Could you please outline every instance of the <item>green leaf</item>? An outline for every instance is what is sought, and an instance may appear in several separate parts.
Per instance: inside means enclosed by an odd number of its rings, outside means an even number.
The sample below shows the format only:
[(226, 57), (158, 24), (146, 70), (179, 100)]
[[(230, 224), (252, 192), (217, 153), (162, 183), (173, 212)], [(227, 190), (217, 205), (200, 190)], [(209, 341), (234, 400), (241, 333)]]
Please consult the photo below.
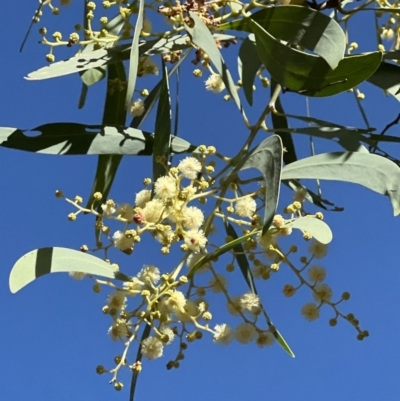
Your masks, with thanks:
[(191, 279), (199, 268), (207, 263), (229, 251), (239, 244), (243, 243), (256, 234), (255, 232), (250, 232), (221, 246), (212, 252), (206, 254), (200, 259), (196, 263), (190, 270), (187, 275), (188, 279)]
[[(291, 133), (287, 130), (289, 127), (279, 96), (278, 97), (275, 102), (275, 109), (281, 114), (276, 114), (275, 112), (271, 113), (272, 124), (276, 133), (282, 140), (282, 144), (286, 151), (283, 154), (283, 160), (285, 164), (289, 164), (297, 160), (296, 152), (293, 140)], [(271, 97), (276, 87), (276, 83), (273, 79), (271, 86)]]
[(383, 61), (373, 75), (369, 77), (367, 81), (372, 84), (386, 91), (400, 101), (400, 92), (399, 94), (400, 86), (400, 66), (384, 62)]
[[(24, 131), (16, 128), (0, 127), (0, 146), (7, 148), (51, 155), (125, 155), (148, 156), (153, 154), (154, 142), (154, 136), (150, 133), (141, 130), (119, 126), (87, 125), (76, 123), (50, 123), (37, 127), (30, 131)], [(172, 137), (170, 151), (172, 154), (187, 153), (192, 153), (197, 147), (178, 137)], [(26, 135), (25, 132), (36, 133), (39, 131), (42, 134), (33, 136), (32, 134)]]
[[(88, 52), (80, 55), (79, 57), (75, 56), (69, 59), (53, 63), (47, 66), (41, 68), (28, 74), (26, 80), (40, 80), (58, 77), (74, 73), (81, 73), (90, 69), (102, 68), (104, 66), (122, 61), (129, 60), (131, 44), (123, 44), (109, 48), (104, 48)], [(187, 40), (189, 35), (176, 35), (170, 38), (153, 40), (139, 43), (139, 57), (151, 55), (168, 53), (167, 52), (191, 48)], [(234, 35), (213, 34), (214, 40), (229, 40), (236, 39)]]
[(125, 105), (126, 109), (128, 109), (133, 96), (134, 91), (136, 83), (138, 69), (139, 63), (139, 40), (143, 25), (144, 17), (144, 6), (145, 0), (138, 0), (139, 5), (138, 8), (138, 13), (130, 52), (129, 67), (128, 80), (128, 84), (126, 94)]
[[(237, 262), (245, 279), (245, 280), (253, 294), (257, 294), (257, 290), (255, 285), (253, 276), (246, 256), (242, 247), (241, 242), (235, 246), (233, 248)], [(266, 318), (268, 325), (274, 327), (273, 333), (278, 342), (282, 347), (292, 358), (296, 357), (290, 348), (287, 343), (279, 332), (274, 326), (267, 313), (264, 307), (263, 308), (264, 314)], [(228, 236), (232, 237), (235, 240), (239, 238), (233, 226), (229, 223), (225, 221), (225, 228)]]
[(125, 281), (131, 281), (131, 278), (123, 273), (116, 270), (108, 263), (92, 255), (71, 249), (56, 247), (47, 247), (38, 249), (30, 252), (21, 257), (15, 264), (10, 272), (9, 284), (11, 292), (15, 293), (37, 278), (50, 273), (65, 272), (78, 272)]
[(190, 11), (189, 13), (194, 23), (194, 27), (192, 28), (185, 24), (185, 28), (190, 36), (193, 43), (207, 53), (215, 67), (218, 73), (221, 77), (225, 85), (227, 90), (241, 113), (245, 116), (237, 91), (237, 90), (230, 73), (216, 44), (215, 39), (201, 19), (194, 12)]
[(327, 244), (331, 242), (333, 237), (332, 231), (328, 225), (324, 222), (314, 217), (305, 216), (307, 217), (301, 217), (296, 219), (289, 223), (285, 224), (285, 227), (290, 228), (295, 228), (309, 233), (318, 241), (323, 244)]
[(301, 179), (312, 179), (341, 181), (359, 184), (380, 194), (389, 196), (393, 207), (395, 216), (400, 215), (400, 169), (396, 164), (381, 156), (357, 152), (332, 152), (309, 157), (290, 164), (282, 169), (282, 180)]
[[(255, 44), (254, 35), (250, 35), (243, 41), (239, 51), (238, 60), (238, 64), (239, 74), (246, 99), (251, 106), (253, 105), (253, 89), (254, 79), (258, 70), (259, 70), (262, 64), (259, 58), (257, 50)], [(251, 40), (250, 36), (253, 36)]]
[(157, 163), (157, 158), (165, 158), (166, 163), (168, 161), (170, 153), (171, 131), (171, 106), (169, 85), (167, 68), (163, 60), (162, 63), (162, 67), (163, 75), (160, 90), (160, 96), (157, 111), (155, 123), (154, 145), (153, 154), (153, 183), (160, 177), (163, 176), (167, 173), (164, 164)]
[[(116, 80), (123, 82), (127, 81), (123, 63), (119, 62), (108, 69), (107, 85), (105, 102), (103, 111), (102, 124), (107, 125), (124, 126), (126, 119), (126, 111), (124, 103), (127, 90), (125, 86), (122, 90), (111, 90), (113, 82)], [(87, 204), (87, 208), (91, 208), (95, 204), (94, 195), (96, 192), (100, 192), (105, 200), (107, 199), (113, 182), (123, 156), (106, 154), (99, 156), (94, 180)], [(97, 240), (100, 234), (98, 229), (95, 229)], [(97, 206), (100, 213), (101, 206), (99, 202)]]
[(255, 22), (251, 22), (256, 38), (256, 44), (261, 60), (272, 76), (281, 86), (288, 89), (299, 93), (318, 97), (331, 96), (350, 89), (358, 85), (370, 77), (378, 67), (382, 58), (382, 54), (377, 52), (361, 55), (349, 56), (341, 60), (337, 68), (333, 72), (321, 57), (304, 53), (285, 45), (273, 37), (258, 24)]
[[(345, 208), (336, 206), (328, 200), (324, 199), (319, 195), (315, 193), (305, 186), (300, 183), (299, 181), (295, 180), (282, 180), (283, 184), (284, 184), (294, 191), (298, 191), (300, 190), (305, 191), (305, 199), (311, 203), (325, 210), (331, 211), (340, 212)], [(329, 205), (333, 208), (328, 208)]]
[[(345, 128), (333, 127), (329, 126), (325, 127), (321, 126), (322, 127), (313, 127), (291, 128), (279, 128), (282, 133), (302, 134), (321, 138), (331, 140), (337, 139), (337, 141), (345, 150), (350, 151), (361, 151), (368, 152), (365, 147), (362, 146), (360, 142), (367, 142), (371, 143), (372, 142), (362, 135), (366, 132), (361, 133), (355, 128)], [(268, 129), (267, 132), (276, 132), (276, 129)]]
[(241, 171), (251, 168), (256, 168), (261, 172), (264, 178), (266, 188), (264, 217), (262, 235), (264, 235), (268, 230), (274, 217), (279, 198), (282, 163), (282, 155), (283, 151), (282, 142), (279, 136), (273, 135), (261, 142), (255, 150), (253, 150), (244, 163), (240, 170)]
[(249, 18), (243, 18), (230, 22), (225, 23), (218, 27), (222, 30), (228, 29), (253, 32), (250, 20), (255, 21), (271, 35), (276, 38), (280, 39), (295, 45), (299, 45), (315, 53), (320, 56), (327, 62), (331, 69), (335, 69), (340, 61), (344, 56), (346, 41), (345, 36), (343, 31), (337, 22), (322, 13), (306, 7), (298, 6), (278, 6), (264, 9), (255, 13)]
[[(241, 243), (240, 243), (233, 247), (233, 249), (235, 258), (248, 285), (252, 292), (252, 293), (257, 294), (257, 291), (254, 283), (254, 279), (251, 271), (250, 266)], [(225, 228), (227, 235), (235, 240), (239, 238), (233, 226), (229, 222), (225, 221)]]

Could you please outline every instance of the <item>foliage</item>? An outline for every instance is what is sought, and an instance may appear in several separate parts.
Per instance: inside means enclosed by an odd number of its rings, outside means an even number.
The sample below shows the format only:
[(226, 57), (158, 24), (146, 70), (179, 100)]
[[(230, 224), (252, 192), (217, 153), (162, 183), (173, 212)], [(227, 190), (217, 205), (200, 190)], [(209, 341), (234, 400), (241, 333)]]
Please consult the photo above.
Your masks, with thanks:
[[(302, 286), (309, 289), (315, 301), (303, 306), (302, 313), (309, 322), (318, 318), (322, 307), (330, 307), (333, 313), (330, 323), (333, 327), (341, 317), (355, 327), (359, 341), (368, 336), (353, 314), (345, 314), (338, 308), (351, 297), (347, 291), (333, 301), (332, 290), (325, 282), (326, 269), (314, 263), (326, 256), (332, 233), (319, 208), (341, 210), (321, 197), (320, 180), (334, 180), (358, 184), (390, 198), (395, 216), (400, 213), (400, 162), (381, 148), (381, 143), (398, 143), (400, 139), (386, 134), (392, 123), (379, 134), (370, 127), (362, 103), (364, 96), (357, 86), (367, 81), (399, 99), (398, 47), (397, 36), (399, 29), (397, 5), (385, 1), (341, 2), (336, 0), (323, 3), (282, 1), (280, 5), (272, 1), (242, 3), (236, 0), (192, 1), (157, 6), (154, 2), (118, 0), (101, 2), (84, 1), (84, 20), (65, 41), (61, 32), (54, 32), (50, 41), (45, 28), (40, 29), (43, 44), (50, 48), (46, 58), (50, 64), (28, 74), (27, 80), (44, 80), (78, 72), (83, 83), (79, 107), (84, 107), (86, 94), (91, 86), (104, 80), (107, 88), (102, 119), (97, 126), (66, 122), (46, 123), (30, 130), (40, 135), (32, 136), (20, 128), (0, 128), (0, 145), (7, 148), (56, 155), (98, 155), (98, 168), (86, 207), (80, 195), (71, 200), (60, 191), (55, 193), (74, 207), (67, 219), (74, 222), (81, 213), (94, 215), (95, 244), (75, 250), (54, 247), (35, 250), (21, 258), (11, 270), (10, 289), (14, 293), (45, 273), (68, 272), (76, 279), (87, 277), (94, 281), (94, 292), (108, 286), (112, 290), (102, 311), (111, 318), (110, 337), (123, 345), (123, 351), (113, 368), (97, 367), (98, 374), (109, 373), (116, 391), (124, 387), (118, 376), (120, 369), (129, 368), (134, 372), (129, 397), (133, 399), (142, 357), (152, 360), (161, 357), (166, 346), (178, 342), (177, 356), (166, 364), (168, 369), (178, 368), (190, 343), (209, 333), (217, 344), (256, 342), (261, 347), (272, 345), (275, 341), (293, 358), (294, 353), (268, 315), (256, 282), (270, 279), (286, 265), (298, 280), (298, 285), (286, 284), (282, 294), (291, 298)], [(229, 157), (213, 146), (201, 144), (201, 138), (179, 138), (179, 92), (172, 103), (170, 95), (170, 80), (177, 77), (190, 61), (195, 65), (194, 78), (209, 74), (204, 87), (218, 96), (226, 90), (225, 98), (239, 112), (249, 132), (236, 156)], [(280, 96), (287, 92), (315, 98), (337, 95), (351, 90), (367, 125), (366, 129), (348, 127), (307, 116), (285, 115)], [(108, 196), (123, 156), (147, 156), (153, 159), (152, 172), (143, 177), (145, 188), (138, 192), (134, 203), (117, 203)], [(359, 44), (349, 42), (348, 26), (353, 16), (365, 11), (385, 20), (379, 29), (377, 50), (355, 54)], [(139, 272), (113, 263), (113, 250), (134, 255), (136, 248), (150, 241), (166, 256), (180, 254), (180, 260), (175, 266), (170, 258), (163, 269), (147, 264)], [(336, 141), (344, 150), (314, 155), (298, 160), (293, 133)], [(213, 299), (209, 293), (223, 293), (228, 305), (228, 311), (242, 321), (234, 328), (225, 323), (210, 326)], [(255, 106), (254, 93), (256, 79), (264, 87), (271, 86), (271, 96), (254, 124), (250, 124), (246, 111)], [(238, 298), (232, 295), (226, 278), (238, 265), (248, 289)], [(238, 50), (237, 61), (240, 79), (236, 83), (223, 55), (227, 50)], [(42, 0), (33, 20), (36, 24), (49, 10), (57, 16), (61, 11), (49, 0)], [(77, 55), (67, 60), (55, 62), (56, 48), (77, 47)], [(281, 206), (279, 200), (282, 183), (294, 191), (293, 200)], [(152, 90), (136, 88), (146, 78), (161, 75)], [(139, 128), (149, 116), (154, 117), (154, 133), (144, 132)], [(318, 180), (319, 194), (310, 191), (301, 180)], [(138, 345), (135, 362), (126, 362), (132, 344)], [(394, 38), (391, 48), (387, 52), (381, 41)], [(289, 122), (300, 121), (307, 126), (291, 128)], [(261, 131), (271, 133), (266, 139), (259, 140)], [(226, 237), (216, 234), (217, 227), (223, 228)], [(228, 260), (223, 275), (222, 256)], [(299, 266), (292, 257), (300, 252)], [(87, 252), (102, 252), (102, 259)], [(187, 275), (182, 271), (185, 265), (190, 269)], [(64, 7), (71, 1), (59, 0)], [(216, 168), (217, 159), (224, 167)], [(133, 118), (128, 125), (127, 113)], [(276, 212), (282, 209), (286, 218)]]

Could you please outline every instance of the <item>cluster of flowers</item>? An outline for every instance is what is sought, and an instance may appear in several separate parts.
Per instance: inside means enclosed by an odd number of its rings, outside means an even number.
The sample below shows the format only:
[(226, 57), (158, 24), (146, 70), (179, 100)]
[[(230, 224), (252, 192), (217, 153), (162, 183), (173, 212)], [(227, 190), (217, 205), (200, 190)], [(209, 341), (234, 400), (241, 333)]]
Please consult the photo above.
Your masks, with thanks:
[[(369, 334), (360, 330), (355, 316), (342, 314), (337, 307), (341, 301), (349, 299), (350, 295), (346, 292), (338, 302), (332, 302), (332, 289), (324, 282), (326, 270), (318, 265), (311, 265), (314, 260), (323, 258), (327, 253), (328, 247), (312, 239), (309, 247), (310, 257), (301, 257), (302, 268), (296, 268), (290, 257), (298, 251), (295, 245), (290, 246), (288, 251), (284, 252), (279, 243), (281, 238), (291, 235), (292, 229), (289, 223), (303, 216), (302, 203), (304, 196), (297, 194), (297, 200), (283, 210), (290, 216), (287, 220), (280, 215), (275, 216), (271, 227), (265, 235), (261, 235), (262, 220), (258, 213), (257, 201), (263, 202), (264, 188), (246, 195), (238, 196), (236, 185), (229, 184), (229, 189), (234, 191), (235, 197), (230, 199), (220, 194), (227, 192), (215, 187), (215, 180), (212, 176), (215, 163), (207, 158), (217, 153), (214, 147), (199, 146), (199, 153), (181, 160), (177, 166), (170, 168), (168, 174), (159, 178), (154, 182), (153, 189), (145, 189), (137, 193), (134, 206), (127, 204), (117, 205), (110, 199), (101, 204), (100, 212), (82, 207), (80, 197), (67, 201), (73, 204), (78, 210), (68, 216), (73, 222), (81, 212), (91, 212), (97, 217), (96, 228), (109, 239), (109, 246), (98, 240), (97, 249), (109, 250), (112, 246), (126, 254), (131, 255), (146, 231), (150, 232), (153, 238), (161, 244), (161, 252), (165, 255), (169, 254), (173, 245), (179, 243), (184, 255), (175, 268), (165, 271), (151, 265), (146, 265), (129, 281), (120, 286), (113, 282), (95, 278), (94, 291), (99, 292), (102, 285), (113, 288), (102, 311), (113, 319), (108, 332), (113, 341), (121, 340), (125, 346), (123, 353), (116, 358), (116, 366), (109, 370), (102, 366), (97, 367), (97, 373), (111, 373), (115, 389), (120, 390), (123, 386), (116, 375), (123, 366), (139, 372), (142, 365), (136, 361), (130, 365), (127, 360), (128, 350), (133, 342), (139, 342), (142, 355), (151, 360), (163, 357), (164, 348), (179, 339), (177, 356), (166, 364), (169, 369), (179, 367), (189, 343), (202, 338), (204, 332), (210, 333), (217, 344), (229, 345), (233, 340), (243, 344), (255, 343), (261, 347), (272, 345), (277, 337), (276, 329), (271, 323), (258, 295), (251, 291), (235, 296), (230, 293), (227, 276), (221, 273), (220, 264), (208, 258), (209, 238), (214, 230), (213, 219), (218, 218), (240, 226), (248, 239), (243, 243), (243, 253), (252, 264), (251, 273), (255, 279), (269, 280), (284, 265), (289, 266), (301, 283), (296, 287), (287, 283), (283, 289), (284, 296), (291, 297), (302, 286), (309, 287), (316, 302), (304, 305), (301, 312), (309, 322), (318, 318), (320, 309), (323, 305), (331, 305), (336, 315), (330, 322), (333, 327), (340, 316), (356, 326), (360, 340)], [(214, 301), (212, 294), (224, 294), (229, 314), (240, 318), (241, 322), (235, 326), (224, 323), (211, 326), (212, 315), (210, 306)], [(192, 205), (196, 201), (202, 206), (210, 196), (229, 204), (223, 213), (221, 206), (212, 210), (206, 219), (200, 207)], [(105, 224), (105, 219), (114, 219), (125, 225), (124, 229), (113, 232)], [(235, 270), (235, 258), (239, 254), (231, 249), (232, 261), (225, 266), (227, 274)], [(139, 338), (145, 326), (151, 328), (147, 336)], [(303, 237), (307, 242), (313, 237), (308, 233), (303, 231)], [(308, 218), (323, 219), (322, 212)], [(216, 250), (233, 239), (227, 237), (223, 245), (215, 245)], [(189, 273), (181, 272), (185, 264), (189, 269)], [(83, 274), (75, 273), (73, 278), (82, 278)], [(102, 194), (96, 194), (95, 198), (100, 202)], [(261, 255), (265, 257), (265, 263), (257, 258)], [(84, 246), (80, 250), (87, 252), (89, 247)], [(152, 180), (146, 179), (145, 184), (150, 184)], [(309, 281), (302, 274), (307, 273)]]

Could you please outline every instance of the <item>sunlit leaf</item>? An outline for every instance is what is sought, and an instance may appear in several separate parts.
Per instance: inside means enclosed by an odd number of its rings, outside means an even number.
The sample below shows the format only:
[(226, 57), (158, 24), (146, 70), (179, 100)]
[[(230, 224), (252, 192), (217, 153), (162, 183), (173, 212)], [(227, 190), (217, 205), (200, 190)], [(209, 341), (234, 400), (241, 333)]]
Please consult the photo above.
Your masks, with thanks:
[(324, 222), (314, 217), (310, 217), (306, 216), (307, 217), (301, 217), (296, 219), (289, 223), (285, 224), (285, 227), (290, 228), (295, 228), (309, 233), (318, 241), (323, 244), (327, 244), (331, 242), (333, 237), (332, 231), (328, 225)]
[(299, 45), (315, 53), (320, 56), (327, 62), (331, 69), (336, 68), (340, 60), (343, 58), (346, 44), (345, 34), (337, 22), (322, 13), (310, 8), (295, 6), (278, 6), (264, 9), (255, 13), (249, 18), (243, 18), (222, 24), (219, 28), (223, 30), (225, 29), (240, 30), (249, 32), (253, 32), (250, 19), (256, 22), (274, 37), (293, 44)]
[[(151, 133), (127, 127), (118, 126), (87, 125), (75, 123), (50, 123), (37, 127), (30, 131), (24, 131), (16, 128), (0, 127), (0, 146), (7, 148), (52, 155), (153, 155), (154, 137)], [(192, 153), (197, 147), (182, 139), (177, 137), (172, 137), (170, 152), (174, 154), (183, 153)], [(24, 133), (35, 133), (40, 132), (40, 135), (33, 136)]]
[(143, 25), (144, 17), (144, 6), (145, 0), (138, 0), (138, 11), (132, 43), (130, 51), (129, 67), (128, 78), (128, 82), (126, 94), (125, 105), (128, 110), (128, 108), (132, 99), (136, 83), (138, 69), (139, 63), (139, 40)]
[(289, 47), (273, 37), (259, 25), (255, 22), (251, 22), (253, 31), (255, 34), (257, 47), (261, 60), (272, 76), (279, 84), (288, 89), (305, 95), (318, 97), (331, 96), (353, 88), (370, 77), (378, 67), (382, 58), (382, 54), (378, 52), (360, 55), (349, 56), (341, 60), (337, 68), (333, 72), (321, 57), (308, 54)]
[(119, 271), (114, 269), (110, 264), (92, 255), (78, 251), (66, 248), (54, 247), (47, 247), (38, 249), (30, 252), (21, 257), (15, 264), (10, 272), (9, 284), (11, 292), (15, 293), (37, 278), (50, 273), (65, 272), (78, 272), (115, 279), (126, 281), (131, 281), (130, 277)]
[(257, 168), (262, 174), (265, 181), (266, 192), (265, 199), (265, 207), (263, 225), (262, 236), (266, 233), (270, 226), (274, 217), (279, 198), (282, 163), (282, 155), (283, 151), (282, 142), (279, 136), (273, 135), (261, 142), (258, 146), (248, 157), (243, 165), (240, 169), (242, 171), (251, 168)]
[(282, 171), (282, 180), (299, 179), (314, 179), (340, 181), (355, 183), (363, 186), (383, 195), (389, 195), (393, 207), (395, 216), (400, 215), (400, 169), (395, 163), (383, 157), (377, 155), (358, 152), (332, 152), (309, 157), (290, 164), (284, 167)]
[(194, 27), (192, 28), (185, 24), (185, 28), (191, 37), (193, 43), (207, 53), (215, 67), (218, 73), (221, 77), (225, 85), (227, 90), (238, 108), (244, 116), (244, 112), (237, 91), (235, 84), (219, 50), (215, 42), (215, 39), (207, 27), (196, 13), (190, 11), (189, 13), (194, 23)]
[(256, 50), (254, 35), (249, 35), (242, 43), (239, 51), (238, 60), (238, 66), (239, 74), (246, 99), (251, 106), (253, 103), (253, 91), (254, 79), (258, 70), (262, 65), (258, 55), (257, 48)]

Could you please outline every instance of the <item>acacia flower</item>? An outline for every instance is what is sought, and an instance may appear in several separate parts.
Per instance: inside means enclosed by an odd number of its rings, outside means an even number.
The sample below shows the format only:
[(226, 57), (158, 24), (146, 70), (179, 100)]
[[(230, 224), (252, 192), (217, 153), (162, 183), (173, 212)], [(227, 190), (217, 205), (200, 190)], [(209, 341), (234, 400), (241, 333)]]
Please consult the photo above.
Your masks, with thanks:
[(155, 223), (157, 223), (160, 219), (163, 214), (165, 208), (164, 205), (163, 201), (159, 199), (152, 199), (151, 201), (147, 202), (145, 206), (142, 211), (143, 216), (146, 222)]
[(182, 212), (183, 214), (183, 224), (186, 229), (197, 229), (202, 225), (204, 221), (204, 217), (203, 213), (200, 209), (195, 206), (190, 206), (185, 208)]
[(316, 301), (328, 302), (331, 300), (332, 296), (332, 290), (327, 284), (323, 283), (319, 284), (318, 284), (314, 287), (313, 296)]
[(221, 92), (225, 89), (225, 85), (223, 81), (221, 76), (218, 74), (212, 73), (209, 77), (205, 82), (205, 84), (206, 90), (211, 91), (216, 94)]
[(232, 329), (227, 325), (226, 324), (222, 324), (220, 325), (216, 325), (214, 329), (214, 333), (213, 338), (215, 343), (223, 345), (229, 345), (232, 341), (234, 337), (234, 333)]
[(326, 275), (326, 271), (324, 267), (317, 265), (313, 265), (308, 271), (308, 276), (311, 281), (316, 282), (321, 282), (325, 279)]
[(257, 334), (257, 333), (253, 324), (248, 323), (242, 323), (236, 328), (235, 333), (235, 337), (237, 341), (243, 344), (247, 344), (253, 341), (255, 338)]
[(126, 303), (127, 299), (125, 293), (121, 291), (116, 291), (108, 296), (107, 301), (108, 306), (112, 309), (119, 311), (124, 310), (126, 307)]
[(317, 259), (321, 259), (325, 257), (327, 255), (328, 251), (328, 245), (324, 244), (321, 243), (316, 240), (313, 240), (309, 247), (309, 252)]
[(144, 208), (147, 202), (149, 202), (151, 199), (151, 191), (146, 189), (144, 189), (137, 193), (135, 199), (135, 204), (137, 207)]
[(260, 348), (266, 346), (270, 346), (275, 342), (275, 338), (272, 332), (270, 331), (263, 331), (263, 332), (258, 334), (258, 336), (256, 340), (256, 343)]
[(180, 291), (174, 291), (168, 298), (164, 299), (164, 305), (169, 312), (174, 312), (178, 310), (184, 310), (187, 301), (184, 294)]
[[(205, 256), (205, 254), (201, 253), (191, 253), (188, 257), (186, 261), (186, 263), (189, 269), (192, 269), (199, 260)], [(210, 267), (210, 263), (208, 262), (206, 263), (196, 270), (196, 274), (207, 272)]]
[(302, 307), (301, 312), (307, 321), (312, 321), (319, 318), (320, 313), (318, 308), (316, 304), (314, 303), (307, 303)]
[(145, 112), (145, 108), (144, 103), (142, 99), (137, 99), (139, 100), (134, 101), (131, 103), (129, 111), (131, 116), (138, 117), (140, 117)]
[(204, 249), (207, 243), (207, 239), (204, 234), (203, 230), (192, 229), (188, 231), (185, 234), (184, 240), (188, 250), (190, 250), (196, 253), (202, 251), (200, 250)]
[(257, 205), (255, 200), (253, 198), (249, 197), (245, 197), (238, 200), (235, 205), (235, 212), (238, 216), (245, 217), (252, 217), (254, 214), (256, 210)]
[(240, 302), (241, 309), (250, 311), (252, 313), (256, 313), (260, 311), (260, 301), (259, 297), (255, 294), (251, 292), (248, 292), (243, 295), (240, 299), (239, 304)]
[(126, 337), (128, 332), (128, 328), (125, 320), (120, 319), (116, 319), (116, 320), (110, 328), (109, 327), (108, 333), (112, 339), (113, 341), (117, 341), (118, 339), (122, 339)]
[(137, 276), (139, 280), (140, 280), (146, 284), (150, 285), (154, 285), (159, 281), (161, 276), (160, 274), (160, 270), (156, 267), (152, 265), (144, 265), (140, 272), (139, 272)]
[(142, 341), (141, 351), (144, 357), (145, 357), (150, 360), (153, 360), (158, 358), (162, 356), (163, 354), (163, 343), (158, 339), (154, 337), (148, 337)]
[(159, 177), (155, 183), (154, 187), (154, 191), (156, 195), (164, 201), (173, 197), (177, 191), (176, 181), (174, 178), (167, 176), (161, 176), (163, 177)]
[(106, 216), (109, 216), (115, 213), (116, 209), (115, 206), (116, 206), (114, 201), (111, 199), (110, 199), (106, 201), (106, 203), (101, 205), (101, 207), (103, 211)]
[(83, 280), (86, 275), (85, 273), (73, 271), (71, 272), (69, 272), (69, 276), (75, 280), (79, 281), (82, 280)]
[(170, 345), (173, 341), (175, 337), (175, 335), (173, 331), (170, 327), (166, 326), (161, 326), (159, 330), (161, 334), (168, 336), (168, 339), (165, 343), (163, 338), (163, 341), (165, 345)]
[(217, 278), (213, 276), (210, 280), (209, 284), (211, 288), (210, 288), (213, 293), (219, 293), (223, 291), (223, 288), (226, 288), (228, 283), (227, 278), (224, 276), (218, 273)]
[(177, 168), (181, 172), (184, 177), (192, 180), (197, 178), (198, 173), (200, 173), (202, 169), (202, 166), (200, 162), (196, 158), (192, 157), (186, 157), (185, 159), (181, 160)]
[(227, 309), (230, 314), (234, 316), (238, 316), (241, 314), (239, 313), (241, 310), (240, 297), (238, 296), (231, 296), (229, 302), (227, 302)]
[(115, 247), (119, 249), (124, 252), (131, 251), (133, 250), (134, 245), (134, 241), (132, 236), (127, 236), (122, 232), (118, 230), (113, 234), (112, 239)]

